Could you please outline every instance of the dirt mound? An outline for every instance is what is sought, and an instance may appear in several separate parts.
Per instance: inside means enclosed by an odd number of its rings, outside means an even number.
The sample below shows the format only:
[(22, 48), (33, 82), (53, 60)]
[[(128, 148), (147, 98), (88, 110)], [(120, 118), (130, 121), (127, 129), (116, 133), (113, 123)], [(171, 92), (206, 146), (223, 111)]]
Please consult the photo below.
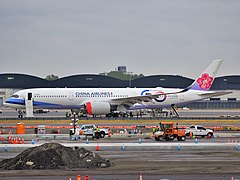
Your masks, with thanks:
[(56, 143), (47, 143), (40, 146), (30, 148), (24, 151), (18, 155), (14, 158), (4, 160), (0, 162), (0, 169), (14, 170), (37, 169), (60, 169), (85, 168), (108, 167), (112, 164), (107, 160), (92, 152), (87, 150), (84, 148), (80, 148), (76, 147), (74, 148), (66, 147)]

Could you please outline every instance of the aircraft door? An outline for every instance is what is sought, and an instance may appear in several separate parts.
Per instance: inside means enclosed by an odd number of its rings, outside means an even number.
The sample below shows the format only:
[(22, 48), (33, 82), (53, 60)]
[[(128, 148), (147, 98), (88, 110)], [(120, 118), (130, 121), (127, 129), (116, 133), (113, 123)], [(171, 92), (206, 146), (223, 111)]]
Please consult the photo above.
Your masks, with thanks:
[(180, 99), (180, 101), (184, 101), (184, 93), (180, 93), (179, 95)]
[(27, 92), (26, 96), (25, 97), (25, 105), (26, 113), (26, 117), (33, 117), (33, 93), (31, 92)]
[(69, 94), (69, 100), (72, 101), (74, 100), (74, 96), (73, 92), (69, 92), (68, 96)]
[(33, 96), (31, 92), (30, 92), (28, 93), (27, 94), (27, 100), (30, 100), (31, 101)]

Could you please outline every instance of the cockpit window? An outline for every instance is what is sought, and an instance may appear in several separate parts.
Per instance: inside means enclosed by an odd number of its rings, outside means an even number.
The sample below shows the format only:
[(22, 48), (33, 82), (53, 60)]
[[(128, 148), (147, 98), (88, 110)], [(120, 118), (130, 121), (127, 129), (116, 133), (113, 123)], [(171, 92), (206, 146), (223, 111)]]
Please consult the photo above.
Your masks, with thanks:
[(10, 97), (19, 98), (19, 95), (15, 94)]

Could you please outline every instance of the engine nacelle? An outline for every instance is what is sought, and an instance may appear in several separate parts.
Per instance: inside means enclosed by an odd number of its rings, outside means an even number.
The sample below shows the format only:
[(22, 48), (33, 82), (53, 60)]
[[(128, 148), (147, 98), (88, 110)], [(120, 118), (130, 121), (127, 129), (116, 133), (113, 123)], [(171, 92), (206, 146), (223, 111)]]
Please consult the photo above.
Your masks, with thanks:
[(111, 108), (109, 103), (103, 102), (88, 102), (84, 105), (86, 105), (86, 110), (88, 114), (93, 115), (104, 115), (110, 113), (110, 108)]

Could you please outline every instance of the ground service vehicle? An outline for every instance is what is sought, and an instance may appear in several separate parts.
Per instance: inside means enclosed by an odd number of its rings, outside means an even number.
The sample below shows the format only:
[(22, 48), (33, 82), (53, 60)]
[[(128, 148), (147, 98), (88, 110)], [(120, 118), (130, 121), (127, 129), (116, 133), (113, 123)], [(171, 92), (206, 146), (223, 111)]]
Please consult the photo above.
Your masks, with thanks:
[(103, 128), (98, 128), (96, 125), (92, 124), (85, 124), (87, 125), (83, 125), (76, 127), (75, 134), (74, 133), (74, 129), (70, 129), (70, 135), (82, 135), (91, 136), (97, 138), (103, 138), (109, 133), (109, 129)]
[(39, 114), (44, 113), (48, 113), (50, 111), (47, 109), (36, 109), (32, 112), (35, 113)]
[(192, 135), (196, 136), (200, 136), (204, 138), (204, 137), (208, 136), (207, 137), (211, 138), (213, 135), (213, 130), (209, 129), (207, 129), (201, 125), (193, 125), (188, 128), (186, 128), (186, 136), (190, 136), (190, 133), (192, 133)]
[(185, 130), (183, 129), (179, 129), (177, 125), (176, 126), (175, 128), (174, 123), (175, 122), (160, 122), (159, 124), (158, 131), (155, 132), (154, 135), (156, 141), (163, 141), (161, 140), (171, 141), (175, 139), (175, 138), (179, 141), (185, 141), (186, 137), (185, 134)]

